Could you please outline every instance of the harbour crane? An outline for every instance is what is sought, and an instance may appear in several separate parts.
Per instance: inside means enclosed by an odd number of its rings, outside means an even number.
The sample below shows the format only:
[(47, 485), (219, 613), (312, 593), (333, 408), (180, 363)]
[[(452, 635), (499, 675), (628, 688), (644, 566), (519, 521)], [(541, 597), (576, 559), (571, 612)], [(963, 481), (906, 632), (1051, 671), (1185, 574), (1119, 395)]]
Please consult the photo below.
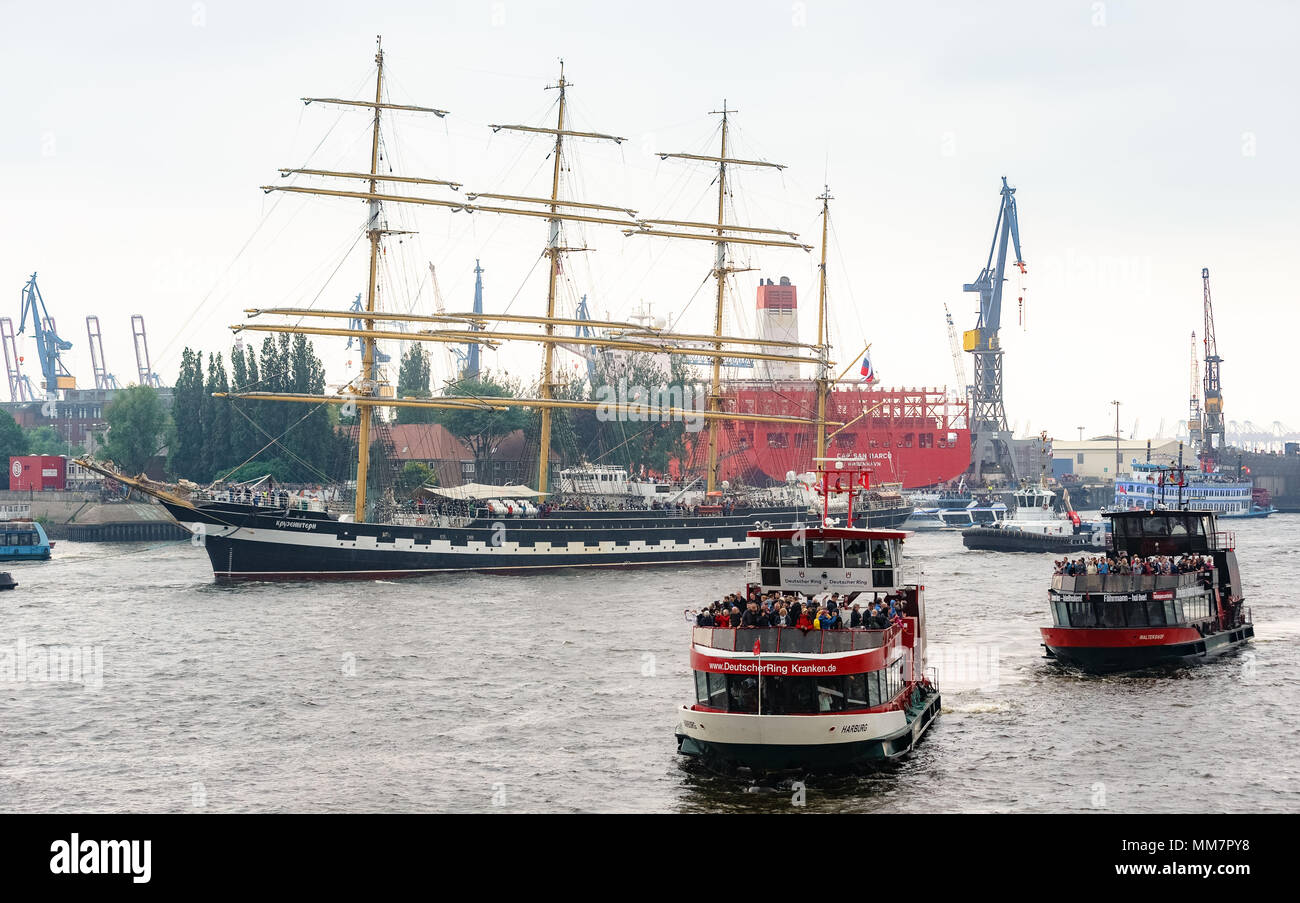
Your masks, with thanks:
[(1015, 245), (1015, 265), (1022, 274), (1027, 272), (1020, 246), (1015, 191), (1002, 176), (1001, 199), (992, 242), (986, 264), (975, 281), (962, 286), (964, 291), (978, 293), (980, 298), (979, 319), (976, 328), (963, 333), (963, 348), (974, 356), (974, 379), (970, 395), (973, 468), (977, 482), (986, 466), (1000, 466), (1007, 479), (1014, 482), (1014, 467), (1009, 448), (1010, 435), (1003, 400), (1003, 381), (1002, 352), (999, 340), (1003, 287), (1006, 280), (1006, 265), (1009, 239)]
[(31, 321), (47, 397), (61, 390), (76, 389), (76, 381), (63, 363), (61, 353), (72, 348), (72, 343), (59, 337), (36, 282), (37, 273), (33, 273), (22, 293), (22, 309), (18, 334), (23, 334), (30, 314)]
[(1191, 337), (1191, 370), (1189, 412), (1187, 422), (1190, 449), (1193, 454), (1197, 453), (1201, 442), (1202, 416), (1200, 398), (1200, 383), (1199, 362), (1197, 348), (1196, 333), (1192, 330)]
[(1205, 369), (1203, 387), (1204, 411), (1201, 446), (1201, 454), (1214, 461), (1217, 453), (1223, 450), (1226, 442), (1223, 403), (1220, 380), (1220, 358), (1217, 351), (1208, 267), (1202, 268), (1203, 289)]

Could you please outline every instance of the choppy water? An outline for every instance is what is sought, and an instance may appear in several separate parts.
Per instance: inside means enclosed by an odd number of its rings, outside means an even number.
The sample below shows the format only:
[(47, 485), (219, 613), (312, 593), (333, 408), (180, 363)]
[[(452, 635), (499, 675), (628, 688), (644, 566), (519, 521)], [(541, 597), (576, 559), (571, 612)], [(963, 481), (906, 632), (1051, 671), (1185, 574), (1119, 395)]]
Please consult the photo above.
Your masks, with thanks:
[[(693, 697), (684, 609), (742, 586), (741, 566), (584, 572), (538, 577), (457, 576), (416, 581), (216, 587), (203, 551), (184, 543), (162, 547), (60, 543), (52, 562), (8, 565), (21, 587), (0, 595), (0, 811), (779, 811), (791, 808), (790, 792), (753, 792), (743, 783), (697, 773), (675, 754), (676, 707)], [(1171, 676), (1084, 678), (1061, 673), (1041, 658), (1037, 628), (1048, 620), (1044, 601), (1052, 556), (966, 552), (956, 534), (918, 534), (905, 545), (910, 574), (926, 584), (932, 661), (940, 666), (945, 709), (914, 755), (898, 768), (869, 778), (809, 779), (807, 811), (1300, 811), (1300, 621), (1291, 587), (1300, 558), (1300, 514), (1234, 524), (1258, 639), (1246, 650)], [(90, 648), (81, 682), (18, 679), (23, 655), (32, 678), (51, 645)], [(95, 689), (95, 648), (102, 654), (102, 685)]]

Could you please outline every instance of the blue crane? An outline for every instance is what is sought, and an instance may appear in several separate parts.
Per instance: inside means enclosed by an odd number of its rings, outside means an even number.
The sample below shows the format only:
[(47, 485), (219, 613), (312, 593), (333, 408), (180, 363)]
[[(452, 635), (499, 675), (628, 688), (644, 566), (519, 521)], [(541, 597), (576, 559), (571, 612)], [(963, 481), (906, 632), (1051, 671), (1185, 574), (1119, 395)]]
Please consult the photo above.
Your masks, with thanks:
[[(1001, 198), (993, 239), (986, 264), (975, 281), (964, 285), (964, 292), (977, 292), (981, 298), (977, 328), (964, 332), (963, 349), (974, 356), (974, 382), (970, 396), (972, 440), (975, 465), (980, 466), (983, 450), (979, 439), (991, 440), (994, 433), (1010, 434), (1003, 399), (1002, 351), (998, 337), (1009, 240), (1015, 245), (1015, 265), (1022, 273), (1026, 272), (1020, 246), (1015, 189), (1009, 186), (1005, 175), (1002, 179)], [(994, 451), (994, 460), (1002, 459), (1006, 449), (999, 448)]]
[(53, 319), (49, 316), (45, 303), (36, 283), (36, 273), (32, 274), (22, 293), (22, 311), (18, 333), (23, 334), (30, 313), (37, 350), (44, 379), (47, 396), (62, 389), (76, 389), (76, 382), (61, 360), (61, 352), (71, 350), (72, 343), (59, 337), (55, 331)]

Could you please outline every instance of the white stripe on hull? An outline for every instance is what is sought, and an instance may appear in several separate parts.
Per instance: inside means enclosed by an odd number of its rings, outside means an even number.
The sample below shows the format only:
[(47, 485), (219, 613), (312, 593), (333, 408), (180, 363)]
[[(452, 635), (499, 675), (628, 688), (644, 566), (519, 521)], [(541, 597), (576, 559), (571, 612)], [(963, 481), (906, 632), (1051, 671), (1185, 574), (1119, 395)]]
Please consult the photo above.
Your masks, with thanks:
[(683, 704), (680, 713), (679, 732), (701, 742), (717, 744), (755, 744), (809, 746), (860, 742), (890, 735), (907, 727), (906, 713), (897, 709), (885, 712), (812, 715), (764, 715), (699, 711)]

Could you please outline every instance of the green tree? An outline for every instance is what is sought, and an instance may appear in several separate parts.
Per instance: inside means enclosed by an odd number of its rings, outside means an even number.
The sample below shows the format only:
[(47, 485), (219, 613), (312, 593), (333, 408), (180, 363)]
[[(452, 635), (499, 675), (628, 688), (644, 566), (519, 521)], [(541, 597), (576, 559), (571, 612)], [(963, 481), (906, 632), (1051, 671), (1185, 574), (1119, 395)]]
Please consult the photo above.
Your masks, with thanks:
[(207, 378), (202, 399), (203, 457), (205, 465), (205, 480), (210, 480), (222, 475), (222, 471), (238, 463), (233, 457), (231, 442), (231, 399), (224, 397), (214, 397), (214, 393), (227, 393), (229, 386), (222, 357), (219, 353), (209, 357)]
[[(487, 464), (496, 443), (516, 430), (527, 428), (530, 419), (522, 408), (510, 407), (502, 410), (478, 409), (436, 409), (436, 422), (441, 423), (470, 449), (475, 458), (475, 471), (481, 478), (489, 472)], [(518, 386), (510, 381), (497, 379), (488, 371), (478, 379), (462, 379), (456, 386), (455, 395), (480, 398), (505, 397), (518, 397)]]
[[(403, 357), (400, 365), (397, 392), (398, 397), (428, 398), (432, 396), (430, 385), (431, 371), (429, 357), (421, 343), (415, 342)], [(426, 423), (435, 422), (435, 410), (429, 408), (407, 407), (398, 407), (395, 421), (399, 424)]]
[(436, 484), (436, 476), (432, 469), (422, 462), (414, 461), (408, 461), (403, 468), (399, 476), (397, 488), (399, 493), (405, 497), (409, 497), (422, 486)]
[(51, 426), (46, 425), (26, 430), (27, 442), (27, 454), (38, 455), (66, 455), (73, 457), (86, 453), (83, 445), (77, 444), (70, 444), (67, 439)]
[(5, 468), (4, 483), (6, 490), (9, 486), (9, 460), (11, 456), (19, 456), (27, 454), (28, 444), (28, 437), (10, 414), (0, 409), (0, 462)]
[(204, 457), (204, 432), (202, 418), (204, 395), (203, 354), (187, 347), (183, 351), (179, 373), (173, 389), (173, 419), (175, 426), (175, 441), (170, 447), (169, 471), (175, 476), (198, 480), (205, 480), (207, 467)]
[(155, 388), (137, 385), (120, 391), (105, 410), (105, 417), (109, 425), (104, 452), (106, 457), (114, 462), (124, 471), (130, 474), (142, 473), (150, 460), (160, 451), (162, 438), (167, 428), (167, 418)]

